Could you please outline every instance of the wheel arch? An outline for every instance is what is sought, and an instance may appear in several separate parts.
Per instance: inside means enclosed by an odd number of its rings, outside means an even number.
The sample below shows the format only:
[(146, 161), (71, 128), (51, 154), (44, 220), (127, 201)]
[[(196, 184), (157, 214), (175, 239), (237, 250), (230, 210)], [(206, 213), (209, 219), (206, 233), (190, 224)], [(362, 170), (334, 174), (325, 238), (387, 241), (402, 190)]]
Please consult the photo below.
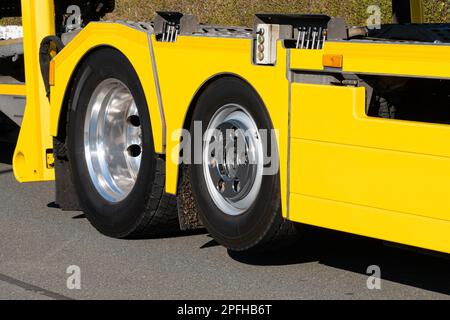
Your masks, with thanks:
[[(50, 134), (55, 137), (64, 136), (67, 119), (68, 103), (73, 90), (77, 73), (82, 66), (84, 61), (96, 51), (106, 48), (113, 48), (125, 56), (136, 71), (146, 98), (149, 111), (155, 149), (156, 153), (163, 153), (165, 145), (163, 131), (165, 126), (164, 119), (158, 100), (158, 94), (155, 84), (155, 73), (153, 69), (150, 37), (148, 33), (117, 23), (91, 23), (86, 27), (54, 58), (55, 68), (55, 85), (51, 88), (50, 111)], [(147, 54), (143, 54), (146, 50)]]
[[(225, 72), (223, 73), (215, 74), (204, 81), (197, 90), (193, 96), (190, 102), (184, 117), (182, 130), (188, 130), (190, 125), (195, 108), (198, 100), (207, 88), (215, 82), (225, 78), (233, 78), (239, 80), (248, 85), (255, 95), (260, 101), (264, 107), (268, 117), (270, 120), (273, 129), (273, 123), (268, 109), (264, 101), (261, 96), (256, 89), (254, 85), (244, 77), (236, 73)], [(180, 186), (183, 165), (178, 163), (177, 168), (177, 182), (176, 180), (177, 191)]]
[(183, 129), (187, 129), (192, 119), (192, 116), (197, 102), (200, 97), (209, 85), (224, 78), (234, 78), (239, 80), (249, 86), (261, 102), (265, 107), (265, 110), (270, 117), (270, 113), (269, 113), (265, 103), (261, 96), (251, 82), (244, 77), (236, 73), (226, 72), (228, 73), (222, 73), (216, 74), (205, 80), (197, 90), (194, 95), (189, 105), (183, 121)]
[(72, 94), (75, 89), (76, 76), (82, 67), (85, 61), (94, 53), (98, 51), (103, 49), (110, 48), (117, 49), (113, 47), (108, 45), (101, 45), (96, 47), (92, 48), (88, 51), (79, 59), (77, 63), (74, 67), (72, 71), (67, 85), (65, 88), (61, 103), (57, 105), (59, 105), (59, 114), (56, 127), (56, 131), (53, 133), (56, 133), (55, 137), (62, 141), (66, 137), (67, 131), (69, 101)]

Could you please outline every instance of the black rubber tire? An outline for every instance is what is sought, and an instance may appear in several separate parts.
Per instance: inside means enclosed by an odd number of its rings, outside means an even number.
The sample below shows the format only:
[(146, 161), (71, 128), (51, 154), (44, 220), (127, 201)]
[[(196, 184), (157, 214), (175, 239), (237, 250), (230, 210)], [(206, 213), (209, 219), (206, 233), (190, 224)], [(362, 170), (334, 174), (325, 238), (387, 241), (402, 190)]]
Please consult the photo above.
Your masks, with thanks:
[[(209, 194), (205, 180), (202, 164), (192, 164), (190, 168), (190, 175), (194, 194), (198, 205), (200, 218), (208, 231), (217, 242), (229, 249), (235, 251), (265, 251), (274, 249), (288, 242), (284, 242), (279, 238), (291, 238), (296, 233), (292, 223), (282, 218), (281, 211), (280, 187), (279, 174), (263, 176), (262, 186), (258, 195), (252, 206), (242, 214), (235, 216), (225, 214), (217, 207)], [(245, 108), (253, 118), (259, 129), (273, 129), (270, 118), (262, 101), (250, 85), (240, 79), (232, 77), (224, 77), (208, 85), (197, 101), (192, 118), (190, 132), (194, 133), (193, 125), (195, 121), (201, 121), (204, 133), (211, 118), (218, 109), (227, 104), (235, 103)], [(196, 141), (195, 136), (192, 141)]]
[[(140, 238), (161, 236), (166, 235), (179, 231), (176, 197), (165, 194), (164, 189), (165, 177), (164, 172), (165, 168), (164, 161), (155, 154), (149, 114), (147, 105), (143, 90), (138, 77), (130, 62), (123, 54), (113, 48), (102, 48), (94, 52), (83, 62), (76, 75), (69, 105), (68, 140), (68, 151), (74, 185), (79, 198), (82, 209), (93, 226), (102, 233), (108, 236), (119, 238)], [(141, 118), (143, 148), (141, 165), (135, 185), (129, 195), (121, 201), (116, 203), (108, 202), (97, 191), (91, 180), (85, 160), (83, 130), (85, 117), (89, 100), (97, 85), (107, 78), (114, 78), (120, 80), (128, 87), (134, 98)]]

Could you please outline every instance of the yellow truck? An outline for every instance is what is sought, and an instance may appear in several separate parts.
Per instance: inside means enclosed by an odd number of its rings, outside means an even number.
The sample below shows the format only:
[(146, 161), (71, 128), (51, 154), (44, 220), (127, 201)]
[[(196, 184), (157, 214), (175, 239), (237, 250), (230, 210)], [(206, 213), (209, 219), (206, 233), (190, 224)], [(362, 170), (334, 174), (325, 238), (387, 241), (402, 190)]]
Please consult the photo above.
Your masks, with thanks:
[(64, 210), (82, 210), (95, 228), (105, 235), (120, 238), (153, 237), (202, 226), (221, 244), (232, 250), (247, 251), (266, 250), (308, 224), (450, 254), (450, 24), (424, 24), (421, 0), (393, 1), (394, 23), (364, 27), (348, 26), (343, 19), (321, 15), (295, 14), (257, 14), (252, 28), (201, 24), (195, 16), (176, 12), (158, 12), (153, 22), (106, 21), (101, 18), (114, 9), (114, 0), (9, 0), (0, 2), (0, 17), (22, 16), (23, 37), (0, 41), (1, 76), (0, 80), (1, 132), (11, 140), (18, 134), (13, 163), (15, 178), (21, 182), (55, 180), (57, 204)]

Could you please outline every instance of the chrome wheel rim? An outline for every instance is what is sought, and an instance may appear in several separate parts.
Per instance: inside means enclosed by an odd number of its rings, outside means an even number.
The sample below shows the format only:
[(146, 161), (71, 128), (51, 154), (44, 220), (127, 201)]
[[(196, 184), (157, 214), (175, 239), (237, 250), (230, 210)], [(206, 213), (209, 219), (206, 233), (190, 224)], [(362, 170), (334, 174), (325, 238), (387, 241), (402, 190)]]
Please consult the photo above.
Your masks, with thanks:
[(91, 180), (96, 189), (105, 200), (112, 202), (119, 202), (126, 198), (135, 185), (141, 163), (142, 145), (142, 136), (141, 123), (135, 101), (128, 87), (122, 82), (116, 79), (106, 79), (99, 84), (91, 96), (86, 114), (84, 126), (84, 148), (85, 158)]
[(229, 104), (222, 107), (214, 114), (209, 123), (204, 137), (205, 141), (203, 149), (203, 171), (208, 191), (212, 199), (218, 208), (227, 215), (236, 216), (241, 214), (248, 210), (255, 201), (260, 191), (263, 173), (263, 148), (257, 125), (249, 113), (242, 106), (235, 104)]

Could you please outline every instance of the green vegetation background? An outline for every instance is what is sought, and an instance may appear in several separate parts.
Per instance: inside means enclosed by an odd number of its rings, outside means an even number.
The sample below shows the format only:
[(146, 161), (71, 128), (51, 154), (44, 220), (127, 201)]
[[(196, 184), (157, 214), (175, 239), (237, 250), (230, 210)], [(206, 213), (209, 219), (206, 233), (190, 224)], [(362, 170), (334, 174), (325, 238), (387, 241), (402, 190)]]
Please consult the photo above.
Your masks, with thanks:
[[(251, 26), (254, 13), (260, 12), (281, 13), (321, 13), (345, 18), (350, 25), (365, 25), (369, 15), (366, 11), (369, 5), (379, 5), (382, 11), (383, 22), (391, 22), (391, 0), (271, 0), (166, 0), (116, 0), (116, 10), (106, 18), (113, 19), (126, 19), (136, 21), (148, 21), (153, 17), (156, 10), (180, 11), (197, 15), (201, 22), (214, 24)], [(450, 0), (424, 0), (426, 22), (433, 22), (438, 23), (450, 22)]]
[[(345, 18), (349, 25), (365, 25), (368, 17), (367, 8), (371, 5), (379, 5), (382, 11), (382, 19), (384, 23), (391, 21), (391, 0), (263, 0), (147, 0), (116, 0), (116, 10), (105, 18), (113, 20), (118, 19), (137, 21), (150, 21), (154, 16), (156, 10), (177, 11), (194, 14), (198, 16), (201, 22), (210, 24), (229, 25), (251, 26), (254, 14), (258, 12), (279, 13), (321, 13)], [(424, 0), (426, 23), (450, 23), (450, 0)], [(0, 24), (17, 24), (21, 22), (17, 19), (0, 19)]]

